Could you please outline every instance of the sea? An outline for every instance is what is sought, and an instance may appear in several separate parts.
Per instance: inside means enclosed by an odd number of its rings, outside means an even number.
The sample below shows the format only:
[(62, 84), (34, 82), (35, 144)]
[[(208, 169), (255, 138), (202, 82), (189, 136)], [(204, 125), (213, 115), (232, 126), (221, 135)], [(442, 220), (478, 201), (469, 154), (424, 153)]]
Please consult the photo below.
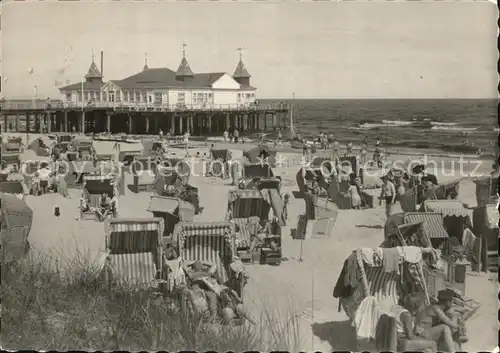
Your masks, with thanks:
[[(498, 101), (492, 99), (476, 100), (441, 99), (429, 100), (400, 99), (339, 100), (296, 99), (281, 102), (294, 104), (293, 117), (295, 132), (307, 138), (314, 138), (318, 132), (333, 133), (338, 142), (345, 143), (352, 140), (353, 144), (360, 144), (366, 135), (373, 145), (378, 137), (382, 144), (388, 147), (394, 147), (452, 152), (472, 152), (479, 148), (485, 153), (494, 153), (499, 133), (499, 125), (497, 116)], [(261, 100), (262, 105), (269, 102), (278, 102), (275, 100)]]

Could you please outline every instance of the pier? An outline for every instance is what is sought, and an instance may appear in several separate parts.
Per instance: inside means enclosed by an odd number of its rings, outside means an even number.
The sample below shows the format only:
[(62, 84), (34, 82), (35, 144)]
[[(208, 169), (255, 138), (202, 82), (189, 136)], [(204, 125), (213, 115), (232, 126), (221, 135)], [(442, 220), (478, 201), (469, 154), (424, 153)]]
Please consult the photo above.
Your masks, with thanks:
[(212, 104), (172, 105), (153, 103), (85, 102), (70, 102), (39, 100), (2, 100), (0, 106), (2, 132), (45, 133), (61, 132), (100, 133), (154, 134), (171, 131), (175, 135), (184, 134), (187, 130), (193, 136), (221, 135), (226, 129), (230, 131), (236, 128), (242, 132), (253, 132), (279, 130), (286, 128), (289, 122), (290, 107), (287, 103), (253, 104), (236, 104), (218, 105)]

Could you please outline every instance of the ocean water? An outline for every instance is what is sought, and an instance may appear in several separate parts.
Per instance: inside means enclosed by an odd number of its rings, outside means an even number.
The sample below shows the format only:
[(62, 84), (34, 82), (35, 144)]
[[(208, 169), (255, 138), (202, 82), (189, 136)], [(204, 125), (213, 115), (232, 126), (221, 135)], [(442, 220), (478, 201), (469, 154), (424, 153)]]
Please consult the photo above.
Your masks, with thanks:
[[(315, 136), (319, 132), (332, 132), (339, 142), (347, 142), (351, 140), (354, 144), (359, 143), (367, 136), (370, 144), (374, 144), (378, 137), (384, 146), (441, 150), (451, 152), (459, 152), (464, 151), (463, 142), (479, 147), (486, 153), (493, 153), (495, 144), (498, 138), (499, 128), (497, 117), (497, 100), (450, 100), (446, 99), (432, 100), (410, 100), (402, 99), (392, 100), (382, 99), (360, 100), (298, 100), (292, 101), (286, 101), (295, 105), (294, 120), (295, 130), (308, 138)], [(264, 103), (270, 101), (260, 101)]]

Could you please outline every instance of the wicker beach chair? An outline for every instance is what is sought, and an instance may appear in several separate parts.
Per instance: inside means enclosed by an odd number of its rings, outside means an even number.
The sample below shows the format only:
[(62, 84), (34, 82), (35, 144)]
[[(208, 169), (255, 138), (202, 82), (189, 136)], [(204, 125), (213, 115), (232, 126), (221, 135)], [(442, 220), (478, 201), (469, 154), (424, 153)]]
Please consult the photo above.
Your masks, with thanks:
[(164, 221), (164, 232), (162, 236), (172, 237), (175, 225), (180, 222), (193, 222), (195, 211), (194, 206), (190, 203), (177, 198), (154, 195), (150, 199), (150, 203), (147, 209), (147, 211), (152, 213), (155, 218), (162, 218)]
[[(117, 197), (115, 185), (113, 183), (114, 177), (107, 175), (89, 175), (84, 177), (82, 194), (82, 198), (87, 200), (87, 206), (86, 208), (82, 199), (80, 202), (79, 208), (80, 212), (80, 219), (85, 219), (85, 216), (92, 215), (94, 218), (96, 215), (96, 210), (99, 206), (99, 198), (105, 192), (110, 198)], [(114, 219), (118, 216), (118, 206), (115, 204), (111, 214)]]
[(179, 222), (175, 227), (173, 237), (178, 246), (180, 261), (194, 261), (198, 260), (212, 263), (217, 266), (217, 275), (219, 282), (236, 291), (241, 298), (243, 298), (243, 288), (246, 283), (248, 276), (244, 269), (233, 266), (237, 258), (234, 240), (234, 225), (229, 222)]
[(163, 277), (163, 259), (161, 243), (161, 235), (163, 232), (163, 219), (159, 218), (123, 218), (121, 219), (113, 219), (105, 223), (105, 239), (108, 256), (104, 273), (106, 283), (113, 286), (117, 286), (122, 289), (147, 289), (156, 286), (156, 280), (161, 280)]
[(1, 204), (0, 211), (0, 236), (1, 244), (0, 259), (2, 263), (7, 263), (14, 260), (21, 259), (26, 254), (29, 249), (29, 244), (28, 237), (31, 229), (33, 217), (33, 210), (27, 205), (25, 201), (21, 200), (14, 195), (0, 192), (0, 200)]

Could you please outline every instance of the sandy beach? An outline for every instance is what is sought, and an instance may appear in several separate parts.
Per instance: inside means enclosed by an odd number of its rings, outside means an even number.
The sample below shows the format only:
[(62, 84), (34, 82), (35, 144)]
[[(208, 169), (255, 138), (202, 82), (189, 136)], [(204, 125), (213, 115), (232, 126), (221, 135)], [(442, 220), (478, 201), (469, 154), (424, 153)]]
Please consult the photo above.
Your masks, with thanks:
[[(288, 224), (283, 230), (283, 256), (285, 260), (277, 267), (262, 265), (248, 265), (250, 280), (245, 290), (245, 300), (255, 318), (259, 316), (262, 308), (269, 307), (284, 313), (301, 316), (300, 334), (302, 341), (300, 345), (302, 351), (354, 350), (354, 338), (345, 313), (338, 311), (338, 300), (332, 297), (332, 291), (345, 259), (355, 248), (378, 246), (383, 239), (383, 227), (385, 220), (384, 208), (378, 206), (365, 210), (340, 210), (332, 236), (328, 238), (318, 238), (301, 241), (291, 238), (291, 230), (296, 227), (298, 216), (304, 213), (305, 205), (303, 200), (293, 198), (292, 191), (298, 190), (295, 179), (299, 167), (292, 165), (275, 168), (275, 174), (283, 178), (284, 191), (292, 196), (288, 210)], [(39, 197), (27, 196), (26, 201), (35, 212), (30, 238), (32, 249), (57, 258), (61, 268), (83, 253), (97, 259), (104, 247), (104, 224), (91, 220), (78, 220), (78, 204), (81, 190), (70, 189), (70, 198), (64, 198), (57, 194), (50, 194)], [(497, 318), (491, 313), (497, 310), (497, 284), (484, 275), (467, 277), (467, 288), (466, 295), (480, 302), (481, 306), (477, 313), (467, 322), (469, 341), (463, 348), (468, 351), (491, 350), (497, 345)], [(223, 221), (227, 205), (228, 181), (211, 177), (192, 176), (189, 183), (199, 188), (200, 204), (205, 207), (202, 214), (195, 216), (195, 221)], [(146, 210), (151, 193), (142, 192), (135, 195), (126, 188), (126, 194), (119, 199), (120, 217), (151, 217)], [(460, 186), (460, 200), (472, 207), (476, 205), (474, 183), (465, 179)], [(227, 148), (233, 151), (233, 155), (241, 155), (242, 146), (215, 142), (216, 148)], [(446, 169), (437, 175), (439, 182), (457, 179), (455, 174)], [(489, 173), (491, 166), (484, 163), (478, 172)], [(56, 218), (53, 214), (55, 205), (60, 206), (61, 216)], [(300, 158), (300, 153), (282, 152), (287, 157)], [(193, 151), (208, 152), (208, 147), (199, 146)], [(449, 164), (454, 158), (435, 158)], [(132, 175), (126, 174), (126, 184), (132, 184)], [(403, 155), (390, 154), (390, 158), (408, 158)], [(398, 204), (394, 212), (401, 212)]]

